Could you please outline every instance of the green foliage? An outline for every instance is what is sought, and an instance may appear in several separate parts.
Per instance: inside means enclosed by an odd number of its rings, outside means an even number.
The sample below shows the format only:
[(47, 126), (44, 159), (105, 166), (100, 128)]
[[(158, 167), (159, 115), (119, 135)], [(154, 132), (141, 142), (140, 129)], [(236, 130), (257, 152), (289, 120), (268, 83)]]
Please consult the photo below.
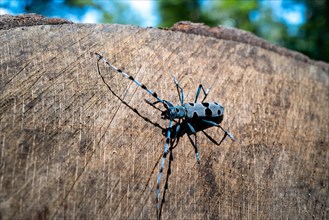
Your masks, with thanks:
[(157, 0), (158, 11), (160, 15), (161, 19), (161, 23), (158, 25), (161, 27), (169, 27), (171, 26), (178, 21), (184, 21), (201, 22), (201, 21), (208, 24), (214, 24), (211, 22), (213, 21), (208, 18), (209, 17), (200, 10), (202, 10), (201, 6), (200, 1), (196, 0), (159, 0), (158, 2)]
[(284, 46), (289, 48), (295, 50), (299, 51), (309, 56), (313, 59), (317, 59), (329, 62), (329, 1), (321, 0), (316, 0), (312, 1), (304, 0), (307, 10), (307, 19), (305, 23), (300, 27), (298, 31), (297, 36), (293, 37), (287, 36), (289, 35), (284, 36)]
[(158, 0), (158, 9), (161, 19), (159, 26), (164, 27), (170, 27), (175, 23), (183, 20), (204, 23), (210, 26), (214, 26), (219, 25), (235, 27), (252, 32), (261, 37), (275, 44), (294, 50), (299, 51), (309, 56), (313, 59), (319, 59), (329, 62), (329, 1), (323, 0), (308, 0), (282, 1), (283, 6), (288, 7), (296, 3), (301, 4), (305, 4), (307, 12), (307, 21), (297, 31), (295, 35), (289, 33), (290, 26), (284, 20), (279, 18), (274, 14), (273, 7), (269, 6), (269, 2), (256, 0), (250, 0), (246, 1), (238, 0), (206, 1), (190, 0)]
[(66, 2), (67, 4), (72, 6), (73, 7), (81, 7), (90, 6), (94, 6), (97, 4), (93, 4), (95, 3), (91, 0), (67, 0)]
[(212, 2), (204, 12), (204, 13), (208, 15), (211, 20), (218, 25), (237, 27), (242, 29), (251, 31), (255, 31), (256, 26), (250, 20), (250, 15), (257, 10), (258, 6), (258, 0), (250, 0), (248, 1), (216, 1)]

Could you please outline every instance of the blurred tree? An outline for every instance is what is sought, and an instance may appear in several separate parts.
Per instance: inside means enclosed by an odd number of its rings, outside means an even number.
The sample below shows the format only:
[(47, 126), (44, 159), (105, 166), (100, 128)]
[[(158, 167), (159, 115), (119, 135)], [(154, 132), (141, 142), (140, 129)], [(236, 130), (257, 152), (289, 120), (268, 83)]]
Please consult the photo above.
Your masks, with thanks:
[(138, 25), (142, 22), (138, 14), (132, 10), (128, 2), (120, 1), (105, 1), (83, 0), (65, 0), (61, 1), (53, 0), (31, 0), (24, 2), (24, 11), (28, 13), (35, 13), (50, 17), (54, 17), (55, 16), (65, 18), (71, 20), (81, 21), (84, 16), (89, 12), (93, 10), (98, 18), (96, 22), (103, 23), (112, 23), (131, 24)]
[(316, 0), (312, 1), (308, 0), (302, 0), (306, 6), (306, 22), (300, 27), (296, 36), (292, 37), (288, 35), (284, 36), (284, 46), (291, 49), (299, 51), (309, 56), (314, 59), (319, 59), (324, 61), (329, 62), (329, 1), (323, 0)]
[(220, 1), (199, 1), (195, 0), (191, 1), (160, 0), (158, 3), (159, 11), (161, 18), (160, 26), (169, 27), (178, 21), (185, 20), (204, 23), (211, 26), (221, 25), (225, 26), (234, 27), (249, 31), (274, 43), (279, 43), (283, 36), (287, 34), (287, 28), (284, 23), (273, 20), (273, 13), (271, 7), (266, 7), (257, 0), (239, 1), (240, 0)]
[(329, 1), (323, 0), (316, 0), (312, 1), (308, 0), (281, 1), (281, 8), (288, 8), (295, 4), (305, 4), (307, 12), (307, 18), (305, 23), (301, 27), (297, 27), (296, 33), (292, 35), (289, 31), (291, 24), (279, 17), (280, 15), (274, 13), (273, 5), (269, 4), (265, 1), (256, 0), (240, 1), (242, 0), (219, 1), (184, 0), (180, 1), (172, 0), (160, 0), (157, 2), (161, 21), (159, 26), (164, 27), (169, 27), (179, 21), (185, 20), (204, 23), (210, 26), (214, 26), (219, 25), (235, 27), (249, 31), (271, 42), (293, 50), (299, 51), (309, 56), (314, 59), (319, 59), (329, 62), (329, 56)]
[(205, 9), (204, 13), (206, 13), (212, 21), (218, 25), (228, 26), (232, 27), (236, 27), (254, 32), (257, 30), (257, 25), (251, 21), (252, 17), (257, 11), (259, 7), (257, 0), (250, 0), (248, 1), (215, 1), (210, 3), (212, 4), (205, 5)]
[(158, 11), (162, 20), (158, 26), (163, 27), (170, 27), (175, 23), (178, 21), (184, 21), (201, 22), (205, 23), (209, 25), (213, 25), (215, 24), (213, 20), (211, 20), (207, 14), (202, 12), (201, 2), (197, 0), (179, 0), (181, 1), (173, 0), (159, 0), (158, 2), (157, 0)]
[(62, 1), (48, 0), (32, 0), (28, 1), (20, 2), (22, 5), (23, 3), (24, 13), (36, 13), (44, 16), (53, 17), (55, 16), (65, 18), (71, 20), (80, 20), (85, 14), (90, 6), (93, 7), (97, 6), (93, 5), (91, 0), (87, 0), (83, 1), (83, 3), (79, 0), (66, 0)]

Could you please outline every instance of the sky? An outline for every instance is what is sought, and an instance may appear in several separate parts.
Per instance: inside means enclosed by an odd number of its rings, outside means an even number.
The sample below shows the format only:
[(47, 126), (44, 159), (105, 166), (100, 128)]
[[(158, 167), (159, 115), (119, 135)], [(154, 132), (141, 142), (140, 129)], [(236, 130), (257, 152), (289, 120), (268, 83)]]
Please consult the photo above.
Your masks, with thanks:
[(289, 1), (285, 1), (285, 5), (281, 5), (284, 1), (284, 0), (272, 0), (267, 1), (263, 1), (263, 4), (265, 4), (275, 9), (274, 12), (277, 17), (281, 18), (287, 22), (293, 25), (299, 25), (305, 22), (305, 18), (306, 10), (305, 5), (301, 3), (299, 4), (295, 2), (292, 4), (287, 5)]
[(155, 2), (151, 0), (144, 0), (142, 1), (130, 1), (131, 6), (137, 11), (138, 11), (140, 15), (144, 15), (143, 24), (140, 25), (146, 27), (152, 26), (156, 26), (159, 21), (159, 17), (156, 15), (155, 10), (156, 12), (155, 6)]

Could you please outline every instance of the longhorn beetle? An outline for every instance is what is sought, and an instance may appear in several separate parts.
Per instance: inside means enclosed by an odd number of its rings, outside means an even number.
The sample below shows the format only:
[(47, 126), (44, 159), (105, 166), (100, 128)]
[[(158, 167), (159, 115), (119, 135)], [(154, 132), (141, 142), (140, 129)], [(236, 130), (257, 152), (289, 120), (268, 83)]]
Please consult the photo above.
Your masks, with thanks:
[[(196, 140), (196, 134), (198, 131), (202, 131), (207, 128), (215, 126), (221, 128), (225, 134), (219, 144), (211, 138), (208, 134), (204, 133), (211, 141), (218, 145), (228, 136), (234, 141), (235, 141), (234, 137), (219, 124), (223, 120), (224, 108), (225, 107), (216, 102), (204, 102), (209, 92), (209, 88), (205, 91), (201, 83), (198, 87), (195, 98), (194, 103), (184, 103), (184, 92), (175, 77), (173, 79), (176, 86), (179, 97), (180, 105), (175, 106), (170, 102), (161, 98), (154, 92), (128, 74), (113, 65), (99, 54), (95, 53), (98, 59), (97, 64), (98, 72), (101, 77), (112, 93), (114, 93), (105, 81), (99, 70), (99, 61), (101, 60), (106, 63), (109, 67), (115, 70), (122, 75), (135, 83), (154, 97), (158, 101), (152, 102), (145, 99), (146, 103), (162, 112), (160, 118), (169, 120), (169, 126), (164, 130), (166, 137), (163, 154), (157, 179), (156, 192), (156, 210), (158, 215), (159, 204), (158, 197), (159, 199), (160, 184), (166, 156), (169, 152), (169, 144), (171, 139), (184, 134), (183, 125), (186, 126), (184, 129), (188, 135), (193, 134), (195, 137), (195, 143), (191, 140), (190, 136), (188, 136), (195, 149), (195, 156), (198, 164), (200, 160)], [(202, 89), (204, 96), (201, 102), (197, 103), (197, 101)], [(160, 102), (166, 110), (162, 110), (155, 105)], [(157, 123), (151, 123), (159, 127)], [(121, 101), (124, 101), (116, 95)], [(132, 109), (136, 112), (138, 110)], [(174, 121), (176, 124), (172, 125)]]

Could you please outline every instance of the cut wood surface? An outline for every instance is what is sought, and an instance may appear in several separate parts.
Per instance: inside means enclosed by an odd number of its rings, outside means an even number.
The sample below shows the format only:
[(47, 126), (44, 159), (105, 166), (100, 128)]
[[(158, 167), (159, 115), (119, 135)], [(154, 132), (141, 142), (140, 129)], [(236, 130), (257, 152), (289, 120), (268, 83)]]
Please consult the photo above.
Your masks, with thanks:
[[(238, 140), (234, 143), (228, 138), (219, 146), (214, 145), (204, 134), (198, 132), (198, 142), (201, 161), (199, 166), (196, 162), (193, 148), (186, 136), (182, 137), (173, 152), (169, 177), (167, 172), (169, 161), (167, 157), (160, 195), (162, 200), (166, 178), (168, 185), (161, 211), (161, 219), (324, 219), (329, 217), (329, 65), (322, 62), (315, 62), (300, 54), (276, 47), (264, 41), (252, 40), (240, 40), (250, 35), (235, 29), (214, 28), (188, 23), (180, 23), (170, 30), (119, 25), (70, 24), (18, 27), (0, 31), (0, 159), (0, 219), (155, 219), (155, 185), (165, 141), (162, 130), (145, 121), (110, 93), (97, 73), (95, 51), (101, 54), (119, 68), (129, 73), (161, 97), (176, 104), (180, 103), (171, 76), (176, 77), (184, 89), (187, 102), (193, 102), (198, 84), (211, 89), (207, 100), (219, 102), (225, 106), (225, 113), (222, 125)], [(101, 72), (115, 93), (144, 116), (164, 127), (168, 125), (168, 121), (163, 121), (159, 112), (144, 102), (144, 98), (154, 101), (153, 97), (127, 79), (109, 69), (100, 61)], [(224, 136), (219, 128), (211, 128), (206, 131), (218, 141)], [(230, 34), (227, 38), (212, 33), (212, 31)]]

